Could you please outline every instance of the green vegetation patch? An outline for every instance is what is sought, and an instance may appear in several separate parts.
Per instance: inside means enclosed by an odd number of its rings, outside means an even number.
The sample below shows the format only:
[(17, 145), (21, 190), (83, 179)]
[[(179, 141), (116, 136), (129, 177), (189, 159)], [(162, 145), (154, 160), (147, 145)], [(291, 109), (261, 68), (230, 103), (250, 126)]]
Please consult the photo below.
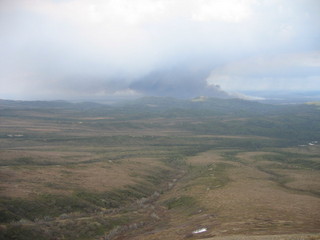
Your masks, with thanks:
[(209, 164), (204, 166), (192, 165), (189, 166), (188, 169), (187, 179), (188, 183), (185, 188), (187, 188), (198, 185), (204, 186), (208, 188), (215, 188), (225, 186), (230, 180), (228, 177), (227, 172), (226, 170), (231, 167), (232, 167), (232, 165), (225, 163), (216, 163), (214, 164)]
[(309, 169), (320, 170), (320, 161), (309, 160), (313, 157), (317, 157), (319, 156), (310, 155), (300, 154), (285, 152), (279, 152), (276, 154), (267, 154), (260, 156), (256, 157), (260, 160), (263, 160), (276, 162), (280, 163), (285, 164), (287, 168), (296, 168)]
[(228, 152), (223, 152), (221, 155), (225, 160), (235, 162), (242, 162), (242, 160), (238, 157), (236, 156), (240, 153), (244, 151), (226, 151)]
[(144, 181), (133, 185), (129, 185), (123, 188), (105, 192), (94, 192), (82, 189), (69, 196), (62, 195), (44, 194), (38, 196), (34, 199), (6, 198), (0, 200), (0, 222), (5, 223), (27, 219), (33, 221), (37, 219), (42, 219), (48, 217), (56, 217), (62, 214), (66, 214), (75, 212), (88, 213), (92, 213), (102, 208), (111, 209), (123, 207), (139, 199), (149, 197), (156, 191), (161, 192), (167, 187), (166, 182), (170, 179), (174, 177), (174, 172), (166, 169), (159, 169), (153, 171), (150, 175), (146, 176)]
[(32, 226), (12, 225), (11, 225), (2, 230), (0, 230), (0, 239), (13, 240), (36, 240), (34, 239), (40, 240), (44, 240), (49, 239), (48, 233), (47, 233), (42, 229)]
[(44, 159), (35, 159), (31, 157), (19, 157), (21, 158), (8, 159), (4, 159), (0, 161), (0, 166), (9, 166), (34, 165), (44, 166), (51, 165), (55, 165), (56, 163), (43, 160)]
[(106, 208), (108, 209), (119, 208), (126, 205), (131, 203), (136, 200), (151, 195), (157, 189), (149, 184), (144, 185), (138, 185), (128, 186), (125, 188), (102, 193), (97, 193), (86, 191), (79, 191), (74, 195), (78, 198), (84, 200), (95, 206), (100, 207)]
[(87, 201), (75, 196), (66, 196), (58, 195), (44, 194), (39, 196), (35, 199), (30, 200), (17, 198), (13, 199), (6, 198), (0, 200), (1, 222), (6, 222), (17, 221), (21, 219), (27, 219), (33, 221), (40, 218), (52, 217), (56, 217), (60, 215), (65, 213), (78, 212), (87, 212), (85, 213), (93, 212), (98, 208)]
[(190, 196), (179, 196), (181, 197), (172, 198), (166, 201), (165, 204), (166, 205), (168, 209), (181, 209), (179, 210), (193, 209), (197, 204), (197, 203), (196, 199)]
[(79, 218), (69, 217), (66, 219), (52, 219), (51, 221), (39, 222), (40, 223), (29, 222), (26, 220), (22, 220), (17, 223), (5, 226), (0, 232), (0, 239), (18, 240), (49, 239), (71, 239), (69, 240), (78, 239), (95, 239), (104, 235), (112, 230), (118, 226), (121, 226), (128, 223), (132, 220), (125, 216), (114, 217), (110, 217), (98, 216), (100, 217)]

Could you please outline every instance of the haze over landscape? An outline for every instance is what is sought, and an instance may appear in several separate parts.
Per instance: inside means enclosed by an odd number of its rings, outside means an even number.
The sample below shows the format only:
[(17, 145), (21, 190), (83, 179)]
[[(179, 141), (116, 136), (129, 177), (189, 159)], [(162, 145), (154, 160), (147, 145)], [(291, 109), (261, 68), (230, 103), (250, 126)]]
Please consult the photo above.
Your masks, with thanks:
[(13, 240), (245, 240), (320, 240), (320, 4), (320, 0), (0, 0), (0, 239)]
[(104, 0), (1, 0), (0, 7), (0, 99), (43, 100), (100, 100), (117, 97), (168, 96), (187, 98), (203, 95), (208, 96), (227, 96), (222, 91), (242, 93), (268, 91), (320, 91), (320, 3), (316, 0), (211, 0), (170, 0)]

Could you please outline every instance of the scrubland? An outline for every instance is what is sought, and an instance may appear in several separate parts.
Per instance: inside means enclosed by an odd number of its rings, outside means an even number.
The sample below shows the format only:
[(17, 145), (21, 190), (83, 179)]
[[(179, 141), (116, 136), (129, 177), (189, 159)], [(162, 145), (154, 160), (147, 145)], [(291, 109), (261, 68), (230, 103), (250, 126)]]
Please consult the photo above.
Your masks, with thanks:
[(96, 106), (92, 107), (78, 105), (38, 106), (33, 103), (23, 106), (0, 103), (0, 239), (119, 239), (147, 240), (164, 239), (258, 239), (320, 239), (320, 146), (317, 142), (320, 130), (320, 113), (318, 107), (309, 105), (289, 106), (272, 106), (249, 102), (213, 100), (195, 106), (170, 99), (146, 99), (135, 103), (113, 107)]

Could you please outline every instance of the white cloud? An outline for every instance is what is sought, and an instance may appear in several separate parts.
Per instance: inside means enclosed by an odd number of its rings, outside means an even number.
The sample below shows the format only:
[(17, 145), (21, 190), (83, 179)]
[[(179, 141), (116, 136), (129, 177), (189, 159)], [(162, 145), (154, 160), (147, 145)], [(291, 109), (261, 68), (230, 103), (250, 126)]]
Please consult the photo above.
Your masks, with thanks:
[(231, 1), (219, 0), (214, 1), (206, 0), (198, 1), (198, 8), (195, 8), (192, 14), (192, 19), (199, 21), (221, 21), (237, 23), (238, 22), (249, 19), (252, 14), (252, 10), (251, 5), (256, 1), (250, 0), (229, 0)]
[(103, 22), (107, 24), (121, 23), (131, 25), (135, 25), (147, 23), (151, 21), (162, 21), (168, 18), (184, 17), (192, 19), (196, 21), (215, 21), (238, 22), (249, 18), (253, 11), (252, 6), (258, 0), (187, 0), (183, 1), (179, 0), (93, 0), (71, 0), (63, 1), (41, 0), (20, 0), (20, 5), (32, 11), (59, 19), (63, 19), (77, 23), (86, 24), (94, 24)]
[(312, 90), (319, 89), (320, 79), (320, 54), (319, 50), (314, 52), (310, 52), (295, 54), (283, 54), (274, 56), (253, 58), (247, 59), (226, 64), (213, 70), (207, 80), (209, 84), (219, 85), (224, 89), (235, 91), (236, 90), (299, 90), (303, 89)]
[[(296, 81), (288, 72), (309, 77), (316, 73), (315, 68), (319, 66), (319, 57), (320, 27), (319, 2), (314, 0), (147, 0), (21, 0), (17, 1), (7, 0), (0, 0), (0, 82), (0, 95), (9, 92), (20, 94), (25, 93), (32, 93), (32, 88), (50, 92), (56, 91), (67, 92), (71, 89), (83, 90), (75, 87), (76, 83), (97, 86), (90, 91), (111, 93), (100, 89), (100, 82), (114, 84), (114, 78), (118, 81), (133, 82), (151, 72), (179, 67), (205, 69), (215, 68), (210, 79), (223, 87), (234, 88), (250, 84), (245, 78), (258, 79), (252, 87), (268, 87), (273, 78), (283, 78), (283, 86), (290, 81)], [(306, 57), (298, 53), (314, 51)]]

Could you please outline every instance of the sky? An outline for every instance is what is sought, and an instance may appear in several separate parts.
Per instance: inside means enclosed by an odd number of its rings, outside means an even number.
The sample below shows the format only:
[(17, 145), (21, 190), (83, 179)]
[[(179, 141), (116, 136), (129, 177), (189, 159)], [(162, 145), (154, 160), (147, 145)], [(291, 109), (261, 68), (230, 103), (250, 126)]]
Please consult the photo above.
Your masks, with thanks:
[(320, 0), (315, 0), (0, 0), (0, 99), (20, 99), (24, 100), (39, 99), (102, 99), (108, 97), (130, 97), (148, 95), (190, 97), (212, 93), (219, 94), (222, 90), (229, 92), (260, 91), (303, 91), (320, 90)]

